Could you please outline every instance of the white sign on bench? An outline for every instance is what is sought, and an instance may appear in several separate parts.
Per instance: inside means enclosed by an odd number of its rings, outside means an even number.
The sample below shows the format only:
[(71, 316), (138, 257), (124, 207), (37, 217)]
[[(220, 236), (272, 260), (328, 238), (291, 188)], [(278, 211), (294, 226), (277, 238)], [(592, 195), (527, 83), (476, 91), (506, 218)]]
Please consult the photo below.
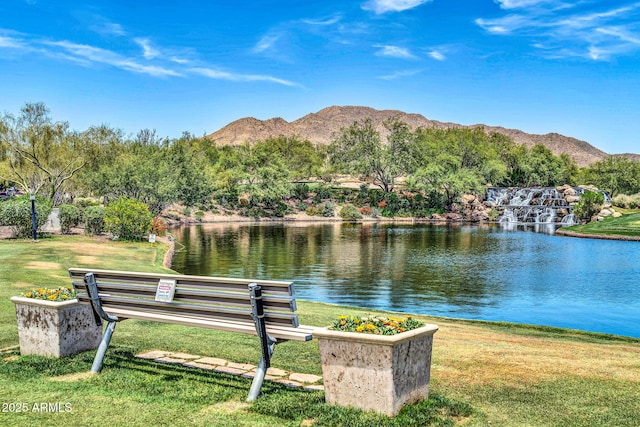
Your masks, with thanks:
[(164, 302), (172, 302), (175, 294), (176, 284), (176, 280), (161, 279), (158, 283), (155, 297), (155, 301)]

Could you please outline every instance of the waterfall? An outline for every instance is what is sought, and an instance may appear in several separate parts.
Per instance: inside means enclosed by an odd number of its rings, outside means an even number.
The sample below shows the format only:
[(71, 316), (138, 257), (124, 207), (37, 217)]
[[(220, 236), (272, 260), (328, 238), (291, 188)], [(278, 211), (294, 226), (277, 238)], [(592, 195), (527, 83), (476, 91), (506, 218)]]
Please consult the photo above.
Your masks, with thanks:
[[(487, 202), (495, 207), (501, 214), (498, 218), (498, 222), (505, 224), (551, 224), (563, 226), (574, 225), (578, 223), (576, 217), (572, 212), (572, 207), (561, 192), (552, 187), (540, 187), (536, 188), (491, 188), (487, 190)], [(580, 194), (574, 190), (573, 195)]]

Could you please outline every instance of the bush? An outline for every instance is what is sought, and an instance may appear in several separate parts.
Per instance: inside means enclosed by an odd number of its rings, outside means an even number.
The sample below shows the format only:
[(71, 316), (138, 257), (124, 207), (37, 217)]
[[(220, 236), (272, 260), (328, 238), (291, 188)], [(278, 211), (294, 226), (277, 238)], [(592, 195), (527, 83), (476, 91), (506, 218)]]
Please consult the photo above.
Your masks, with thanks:
[(98, 206), (100, 205), (99, 201), (94, 199), (88, 198), (76, 198), (74, 202), (74, 205), (81, 211), (85, 210), (87, 207), (94, 206)]
[(325, 217), (333, 217), (335, 214), (335, 210), (336, 206), (332, 202), (326, 201), (322, 206), (322, 216)]
[(359, 211), (361, 215), (365, 215), (370, 216), (372, 213), (372, 208), (368, 206), (363, 206), (365, 207), (361, 207)]
[(293, 198), (300, 200), (303, 200), (307, 198), (309, 193), (309, 186), (305, 183), (296, 183), (293, 189)]
[(158, 215), (153, 218), (152, 223), (152, 233), (158, 236), (164, 236), (168, 227), (166, 222), (163, 218)]
[(204, 212), (200, 210), (197, 210), (194, 215), (196, 220), (201, 222), (204, 216)]
[(613, 205), (621, 208), (630, 209), (637, 209), (640, 205), (640, 194), (628, 195), (622, 194), (615, 196), (612, 202)]
[(326, 199), (332, 198), (331, 197), (331, 189), (326, 185), (322, 184), (317, 187), (315, 194), (314, 201), (318, 203)]
[(105, 209), (100, 206), (89, 206), (84, 211), (84, 215), (85, 234), (92, 235), (100, 235), (104, 230), (104, 225)]
[(604, 196), (601, 192), (597, 192), (585, 190), (577, 204), (575, 206), (573, 212), (579, 219), (584, 220), (589, 220), (601, 210), (604, 203)]
[[(15, 236), (19, 238), (28, 238), (32, 236), (32, 228), (31, 201), (29, 195), (23, 195), (0, 203), (0, 224), (10, 227)], [(36, 195), (35, 205), (36, 219), (36, 231), (39, 233), (47, 221), (52, 209), (50, 201), (42, 196)]]
[(322, 210), (322, 208), (321, 207), (313, 206), (309, 206), (305, 209), (305, 213), (310, 216), (316, 216), (321, 214)]
[(346, 204), (340, 209), (339, 216), (344, 219), (347, 220), (355, 220), (362, 219), (362, 215), (361, 215), (356, 207), (350, 204)]
[(76, 206), (67, 204), (59, 205), (59, 218), (61, 226), (61, 230), (63, 234), (68, 234), (71, 232), (71, 228), (76, 227), (79, 225), (81, 218), (80, 210)]
[(106, 232), (107, 230), (114, 238), (137, 241), (144, 240), (152, 228), (152, 215), (147, 204), (128, 197), (122, 197), (106, 206), (104, 219)]

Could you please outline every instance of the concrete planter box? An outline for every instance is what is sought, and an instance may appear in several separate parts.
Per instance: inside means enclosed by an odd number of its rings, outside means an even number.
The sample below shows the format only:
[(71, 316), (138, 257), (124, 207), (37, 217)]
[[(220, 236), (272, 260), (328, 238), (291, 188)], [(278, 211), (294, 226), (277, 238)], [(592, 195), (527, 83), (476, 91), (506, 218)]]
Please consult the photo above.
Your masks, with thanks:
[(417, 329), (390, 336), (336, 331), (325, 328), (315, 330), (313, 336), (318, 339), (322, 366), (326, 403), (375, 411), (390, 416), (397, 416), (403, 405), (427, 398), (429, 392), (430, 372), (433, 336), (438, 329), (436, 325), (429, 324)]
[(76, 299), (62, 302), (54, 302), (22, 297), (12, 297), (11, 300), (15, 305), (21, 355), (36, 355), (62, 357), (98, 348), (102, 337), (102, 327), (97, 325), (91, 307), (87, 305), (80, 305)]

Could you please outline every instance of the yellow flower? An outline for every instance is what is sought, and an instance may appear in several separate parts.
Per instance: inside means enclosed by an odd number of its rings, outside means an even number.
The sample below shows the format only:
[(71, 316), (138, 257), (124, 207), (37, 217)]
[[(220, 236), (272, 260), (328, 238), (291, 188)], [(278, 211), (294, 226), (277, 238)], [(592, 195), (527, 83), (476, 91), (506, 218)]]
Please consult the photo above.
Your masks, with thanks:
[(356, 326), (356, 331), (358, 332), (362, 332), (364, 329), (364, 325), (363, 324), (359, 325), (357, 328)]
[(348, 318), (348, 316), (346, 315), (342, 315), (338, 316), (338, 318), (339, 319), (343, 320)]
[(370, 323), (366, 325), (367, 329), (372, 330), (376, 329), (376, 326), (374, 324), (370, 324)]
[(48, 300), (53, 301), (56, 299), (56, 295), (51, 295), (47, 297)]
[(28, 298), (31, 298), (32, 297), (32, 293), (31, 292), (28, 292), (24, 295)]

